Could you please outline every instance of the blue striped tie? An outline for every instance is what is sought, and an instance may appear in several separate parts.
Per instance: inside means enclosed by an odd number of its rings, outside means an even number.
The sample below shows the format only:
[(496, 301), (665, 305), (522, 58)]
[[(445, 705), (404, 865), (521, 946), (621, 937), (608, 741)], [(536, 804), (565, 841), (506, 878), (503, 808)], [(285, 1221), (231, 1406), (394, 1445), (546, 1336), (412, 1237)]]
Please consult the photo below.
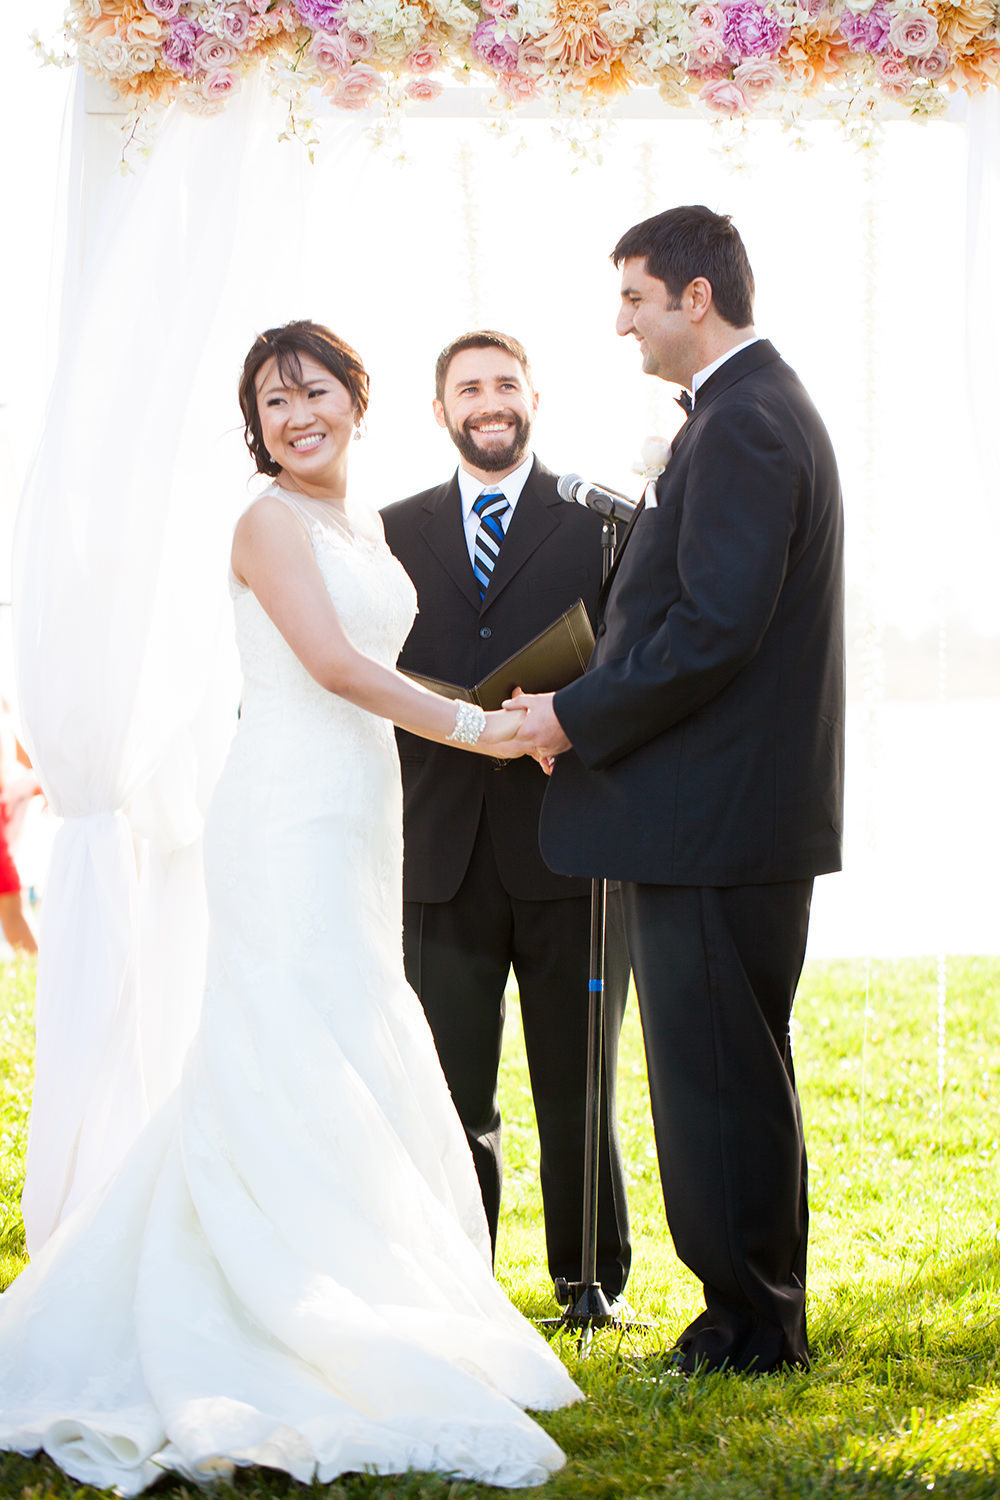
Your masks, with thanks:
[(479, 518), (480, 523), (475, 540), (473, 568), (479, 586), (481, 598), (485, 598), (504, 537), (502, 519), (510, 507), (503, 492), (485, 491), (473, 502), (473, 509)]

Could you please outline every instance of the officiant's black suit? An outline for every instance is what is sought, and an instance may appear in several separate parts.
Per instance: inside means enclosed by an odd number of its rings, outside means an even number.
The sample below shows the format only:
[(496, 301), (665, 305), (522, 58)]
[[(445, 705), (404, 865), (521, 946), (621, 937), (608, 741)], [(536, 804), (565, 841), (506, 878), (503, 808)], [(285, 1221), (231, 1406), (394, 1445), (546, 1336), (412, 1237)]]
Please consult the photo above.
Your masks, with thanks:
[(574, 748), (558, 758), (541, 819), (541, 851), (555, 870), (621, 878), (629, 943), (642, 1013), (659, 1161), (668, 1219), (678, 1253), (704, 1283), (707, 1310), (680, 1338), (686, 1361), (761, 1369), (805, 1361), (806, 1159), (788, 1035), (790, 1012), (804, 951), (813, 876), (840, 868), (844, 709), (842, 507), (835, 459), (825, 428), (797, 378), (765, 340), (732, 355), (705, 383), (656, 488), (656, 502), (633, 519), (602, 602), (597, 644), (587, 675), (555, 695), (554, 709)]
[[(532, 758), (499, 762), (398, 731), (404, 798), (404, 949), (407, 977), (424, 1005), (458, 1111), (468, 1134), (494, 1244), (498, 1222), (502, 1169), (496, 1087), (503, 1019), (503, 988), (512, 963), (517, 980), (541, 1153), (540, 1169), (549, 1268), (553, 1278), (580, 1279), (590, 916), (589, 882), (554, 874), (543, 862), (538, 848), (538, 822), (546, 778)], [(465, 535), (457, 478), (382, 510), (387, 542), (412, 579), (418, 594), (418, 615), (398, 662), (401, 668), (466, 686), (474, 685), (582, 597), (594, 620), (601, 579), (601, 520), (595, 515), (558, 498), (555, 477), (536, 459), (514, 509), (485, 599), (481, 601)], [(631, 1264), (627, 1206), (615, 1111), (616, 1060), (629, 974), (618, 891), (609, 896), (606, 972), (606, 1063), (602, 1119), (597, 1272), (610, 1298), (621, 1292)]]

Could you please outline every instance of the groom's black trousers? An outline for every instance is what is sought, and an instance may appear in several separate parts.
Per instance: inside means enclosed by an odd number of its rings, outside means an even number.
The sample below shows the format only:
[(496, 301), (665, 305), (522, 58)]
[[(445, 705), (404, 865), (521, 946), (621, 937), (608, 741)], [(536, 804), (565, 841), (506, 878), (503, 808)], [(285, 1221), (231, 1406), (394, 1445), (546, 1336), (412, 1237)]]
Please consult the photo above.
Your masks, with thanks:
[(807, 1222), (807, 1161), (789, 1037), (792, 1004), (804, 957), (812, 887), (812, 879), (786, 883), (718, 888), (622, 884), (626, 928), (642, 1019), (659, 1167), (668, 1222), (678, 1255), (703, 1282), (707, 1309), (679, 1338), (685, 1369), (700, 1363), (761, 1371), (808, 1363), (805, 1315)]
[[(495, 1247), (502, 1185), (501, 1119), (496, 1089), (505, 1014), (504, 991), (511, 966), (516, 979), (540, 1146), (540, 1175), (549, 1270), (554, 1279), (580, 1280), (581, 1267), (590, 917), (590, 896), (545, 900), (511, 898), (500, 881), (484, 808), (468, 870), (454, 899), (438, 904), (404, 902), (404, 950), (407, 978), (422, 1001), (460, 1119), (466, 1130)], [(631, 1259), (626, 1196), (615, 1105), (618, 1042), (630, 974), (618, 891), (609, 892), (606, 937), (605, 1067), (602, 1080), (597, 1275), (608, 1297), (617, 1297), (625, 1284)]]

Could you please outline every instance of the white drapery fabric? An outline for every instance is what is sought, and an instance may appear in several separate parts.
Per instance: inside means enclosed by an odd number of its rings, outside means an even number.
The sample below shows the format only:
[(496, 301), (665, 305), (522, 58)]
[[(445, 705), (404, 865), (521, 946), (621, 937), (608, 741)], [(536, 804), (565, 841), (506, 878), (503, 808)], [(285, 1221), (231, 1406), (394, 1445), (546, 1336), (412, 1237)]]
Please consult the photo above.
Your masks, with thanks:
[[(528, 343), (542, 400), (537, 449), (548, 464), (627, 487), (630, 463), (651, 431), (669, 435), (680, 419), (669, 389), (641, 375), (634, 345), (613, 335), (618, 280), (606, 257), (622, 229), (671, 202), (700, 201), (732, 213), (748, 244), (758, 279), (758, 323), (798, 370), (828, 421), (844, 467), (850, 549), (880, 547), (872, 573), (877, 607), (889, 620), (913, 614), (931, 556), (956, 590), (963, 584), (938, 525), (945, 482), (950, 520), (969, 486), (944, 443), (931, 452), (934, 429), (967, 422), (958, 333), (939, 321), (933, 333), (938, 393), (913, 432), (897, 390), (919, 356), (899, 343), (921, 319), (900, 320), (880, 367), (876, 412), (866, 411), (852, 384), (871, 322), (864, 295), (864, 193), (855, 149), (830, 126), (809, 127), (804, 151), (772, 124), (735, 136), (690, 119), (621, 122), (582, 160), (551, 140), (545, 120), (492, 130), (479, 121), (413, 118), (389, 142), (371, 147), (353, 116), (326, 124), (312, 165), (298, 143), (279, 142), (283, 121), (273, 101), (249, 90), (215, 120), (171, 115), (136, 174), (107, 181), (98, 226), (81, 262), (71, 254), (61, 356), (43, 444), (22, 505), (15, 578), (20, 699), (29, 745), (62, 826), (46, 891), (37, 1002), (38, 1054), (24, 1209), (30, 1250), (36, 1250), (68, 1207), (104, 1178), (175, 1078), (196, 1016), (203, 948), (198, 839), (202, 812), (234, 720), (235, 682), (230, 668), (225, 573), (230, 525), (249, 494), (234, 392), (241, 357), (259, 328), (307, 315), (328, 323), (359, 348), (373, 376), (368, 440), (352, 454), (352, 490), (379, 504), (437, 481), (454, 465), (454, 450), (430, 417), (434, 357), (447, 339), (471, 326), (503, 326)], [(909, 716), (879, 710), (880, 764), (854, 753), (849, 788), (848, 877), (819, 884), (814, 929), (826, 952), (856, 951), (857, 908), (869, 910), (863, 948), (912, 951), (913, 932), (927, 932), (931, 950), (949, 946), (928, 920), (970, 910), (972, 886), (949, 839), (955, 821), (937, 783), (941, 768)], [(894, 125), (887, 132), (877, 193), (905, 204), (893, 239), (887, 234), (875, 303), (887, 324), (893, 298), (922, 312), (941, 298), (930, 237), (966, 209), (951, 157), (938, 173), (906, 166)], [(989, 113), (970, 112), (970, 289), (989, 273), (1000, 199)], [(859, 537), (855, 499), (864, 484), (881, 498), (885, 530), (907, 518), (892, 547)], [(952, 780), (964, 794), (982, 783), (987, 761), (965, 760)], [(899, 797), (897, 756), (917, 766), (918, 801)], [(865, 424), (878, 431), (878, 471), (862, 477)], [(897, 801), (873, 832), (849, 808)], [(960, 735), (962, 754), (993, 758), (976, 732)], [(995, 410), (996, 374), (989, 370), (979, 399)], [(897, 921), (883, 904), (895, 888), (905, 893)], [(974, 293), (974, 328), (990, 300)], [(945, 834), (931, 847), (925, 832), (938, 821)], [(906, 286), (918, 266), (920, 301)]]
[[(14, 563), (15, 647), (24, 732), (51, 806), (60, 819), (47, 886), (37, 987), (37, 1060), (23, 1208), (29, 1249), (34, 1254), (66, 1212), (108, 1174), (175, 1081), (198, 1012), (204, 953), (204, 910), (198, 842), (206, 799), (235, 722), (238, 683), (225, 647), (229, 626), (225, 579), (228, 538), (244, 472), (231, 440), (234, 349), (219, 298), (235, 248), (245, 165), (253, 159), (254, 111), (250, 95), (230, 114), (208, 121), (179, 114), (167, 122), (148, 170), (107, 181), (97, 231), (78, 255), (71, 224), (61, 347), (44, 437), (20, 511)], [(78, 202), (83, 101), (77, 90), (70, 202)]]

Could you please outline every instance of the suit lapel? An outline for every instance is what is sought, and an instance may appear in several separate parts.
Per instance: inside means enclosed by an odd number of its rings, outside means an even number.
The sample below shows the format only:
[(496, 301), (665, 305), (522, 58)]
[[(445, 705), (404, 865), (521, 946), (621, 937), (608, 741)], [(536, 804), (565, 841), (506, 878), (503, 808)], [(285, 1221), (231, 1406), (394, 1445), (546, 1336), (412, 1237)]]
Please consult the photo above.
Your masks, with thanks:
[(420, 528), (423, 538), (468, 602), (478, 611), (481, 606), (479, 587), (472, 570), (464, 526), (457, 475), (441, 487), (423, 504), (426, 514)]

